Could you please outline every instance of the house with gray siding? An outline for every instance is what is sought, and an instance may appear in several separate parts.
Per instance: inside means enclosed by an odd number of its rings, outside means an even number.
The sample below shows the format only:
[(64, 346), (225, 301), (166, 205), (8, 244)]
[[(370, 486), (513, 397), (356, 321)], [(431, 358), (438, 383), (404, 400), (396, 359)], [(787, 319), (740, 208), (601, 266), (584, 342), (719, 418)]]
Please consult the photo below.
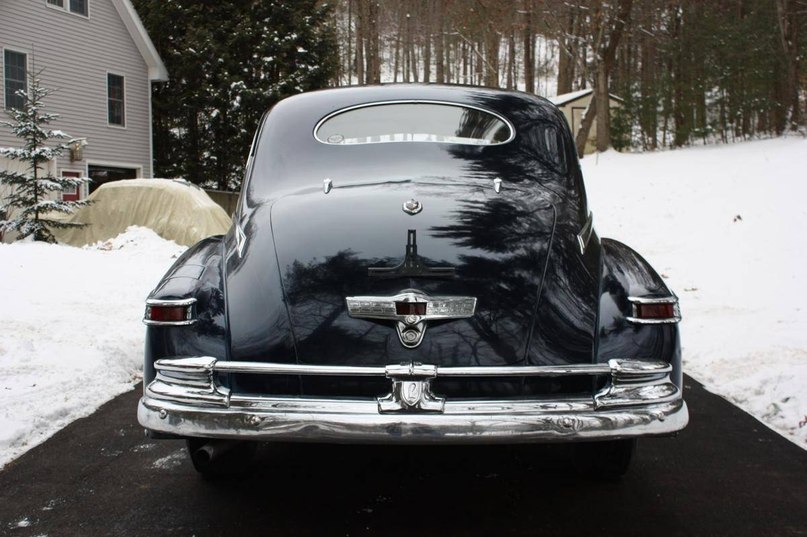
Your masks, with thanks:
[[(61, 115), (50, 125), (70, 135), (75, 150), (67, 152), (50, 165), (50, 171), (63, 175), (88, 176), (93, 179), (89, 191), (110, 180), (152, 176), (151, 83), (167, 80), (168, 74), (163, 63), (129, 0), (0, 0), (0, 71), (1, 75), (0, 112), (19, 105), (15, 90), (27, 87), (29, 73), (40, 73), (41, 86), (55, 91), (45, 101), (45, 111)], [(0, 147), (17, 147), (22, 144), (6, 127), (0, 127)], [(89, 194), (85, 192), (64, 192), (64, 199), (77, 199)], [(14, 163), (0, 161), (0, 167), (10, 168)]]

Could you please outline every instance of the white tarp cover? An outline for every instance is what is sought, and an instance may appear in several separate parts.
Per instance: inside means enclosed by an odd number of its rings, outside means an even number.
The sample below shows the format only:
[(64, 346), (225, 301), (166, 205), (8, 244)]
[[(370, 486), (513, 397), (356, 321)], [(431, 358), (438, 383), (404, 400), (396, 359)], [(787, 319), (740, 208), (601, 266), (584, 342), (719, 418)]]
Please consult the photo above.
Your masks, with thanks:
[(90, 224), (81, 228), (55, 229), (53, 233), (59, 243), (80, 246), (110, 239), (126, 231), (129, 226), (141, 226), (149, 228), (165, 239), (189, 246), (208, 236), (225, 234), (231, 225), (231, 219), (223, 209), (213, 201), (202, 189), (183, 180), (159, 179), (131, 179), (105, 183), (87, 198), (93, 202), (90, 206), (81, 208), (64, 220), (71, 222)]

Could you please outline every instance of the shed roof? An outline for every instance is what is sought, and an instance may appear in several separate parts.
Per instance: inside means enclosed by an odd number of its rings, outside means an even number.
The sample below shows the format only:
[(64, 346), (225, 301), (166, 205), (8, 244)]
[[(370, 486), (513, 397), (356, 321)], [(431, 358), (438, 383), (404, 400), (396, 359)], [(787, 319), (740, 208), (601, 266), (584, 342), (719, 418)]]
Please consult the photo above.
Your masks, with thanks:
[[(592, 87), (587, 89), (580, 90), (573, 92), (567, 93), (548, 98), (548, 100), (557, 106), (562, 106), (590, 95), (593, 91)], [(609, 94), (609, 97), (619, 102), (624, 102), (623, 99), (613, 94)]]
[(111, 0), (112, 3), (122, 20), (144, 60), (148, 68), (148, 76), (151, 81), (168, 81), (168, 73), (166, 68), (130, 0)]

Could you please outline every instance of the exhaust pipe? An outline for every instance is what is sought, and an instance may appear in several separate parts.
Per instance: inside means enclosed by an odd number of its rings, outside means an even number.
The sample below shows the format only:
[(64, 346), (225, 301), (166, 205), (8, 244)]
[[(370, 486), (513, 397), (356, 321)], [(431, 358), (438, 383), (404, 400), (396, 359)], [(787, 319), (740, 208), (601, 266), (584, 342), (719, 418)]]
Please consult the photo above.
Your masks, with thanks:
[(211, 440), (192, 452), (193, 461), (198, 468), (206, 468), (210, 466), (220, 457), (241, 443), (235, 440)]

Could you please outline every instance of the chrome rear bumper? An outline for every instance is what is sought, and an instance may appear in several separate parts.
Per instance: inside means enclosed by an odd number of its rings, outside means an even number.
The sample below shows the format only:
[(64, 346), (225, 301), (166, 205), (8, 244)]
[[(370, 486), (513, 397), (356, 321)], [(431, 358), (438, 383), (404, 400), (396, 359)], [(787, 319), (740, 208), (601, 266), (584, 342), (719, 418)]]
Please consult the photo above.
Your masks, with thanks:
[[(264, 440), (367, 443), (506, 443), (592, 440), (668, 434), (684, 429), (688, 421), (688, 412), (680, 391), (669, 379), (670, 367), (667, 363), (630, 360), (612, 360), (607, 364), (519, 367), (443, 367), (420, 365), (368, 367), (314, 366), (244, 362), (220, 362), (208, 357), (162, 359), (156, 362), (157, 376), (146, 388), (138, 408), (138, 422), (148, 430), (177, 436)], [(610, 382), (593, 397), (523, 400), (444, 400), (431, 393), (430, 380), (438, 376), (458, 377), (557, 376), (610, 374)], [(254, 396), (250, 397), (233, 394), (217, 383), (216, 373), (233, 373), (360, 376), (387, 376), (392, 384), (391, 394), (378, 399), (362, 399)]]

